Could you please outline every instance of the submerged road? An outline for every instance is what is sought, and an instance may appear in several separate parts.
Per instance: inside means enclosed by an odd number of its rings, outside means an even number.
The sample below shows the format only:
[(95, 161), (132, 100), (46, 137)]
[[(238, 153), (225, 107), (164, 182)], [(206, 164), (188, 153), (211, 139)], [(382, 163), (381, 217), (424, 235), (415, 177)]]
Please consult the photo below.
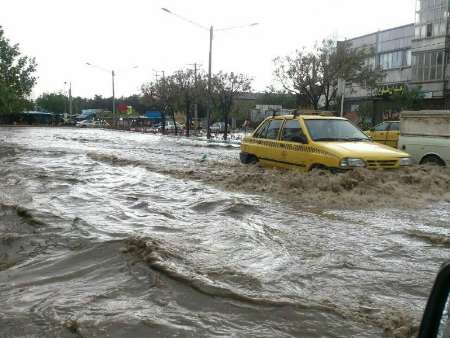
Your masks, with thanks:
[(446, 170), (413, 168), (400, 173), (371, 173), (363, 171), (342, 175), (316, 173), (296, 174), (243, 166), (238, 163), (239, 148), (190, 139), (96, 129), (0, 127), (0, 337), (226, 337), (410, 337), (417, 328), (424, 305), (439, 266), (450, 257), (450, 174)]

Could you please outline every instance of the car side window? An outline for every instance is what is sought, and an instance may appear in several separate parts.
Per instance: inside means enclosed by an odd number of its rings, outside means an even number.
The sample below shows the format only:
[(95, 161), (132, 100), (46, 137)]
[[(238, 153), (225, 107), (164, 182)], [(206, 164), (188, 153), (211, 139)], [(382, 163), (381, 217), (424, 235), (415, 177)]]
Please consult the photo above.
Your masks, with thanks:
[(304, 134), (301, 128), (299, 120), (287, 120), (283, 128), (281, 139), (285, 141), (296, 142), (296, 141), (300, 136), (304, 136)]
[(259, 138), (265, 138), (266, 132), (267, 132), (267, 128), (269, 124), (270, 121), (266, 121), (256, 132), (254, 135), (254, 137)]
[(279, 130), (282, 124), (283, 120), (272, 120), (269, 125), (266, 133), (265, 138), (270, 139), (276, 140), (277, 139)]
[(400, 123), (398, 122), (394, 122), (390, 124), (390, 126), (389, 130), (392, 131), (399, 131), (400, 129)]
[(380, 124), (376, 126), (375, 125), (374, 131), (386, 131), (388, 126), (388, 123), (384, 122)]

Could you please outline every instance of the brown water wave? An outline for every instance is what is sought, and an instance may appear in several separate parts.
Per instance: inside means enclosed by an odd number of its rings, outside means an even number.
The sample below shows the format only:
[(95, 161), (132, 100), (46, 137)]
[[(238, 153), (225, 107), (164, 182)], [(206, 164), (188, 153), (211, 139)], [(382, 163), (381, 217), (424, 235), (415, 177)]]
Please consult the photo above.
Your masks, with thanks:
[(440, 245), (448, 247), (450, 247), (450, 235), (446, 234), (430, 233), (420, 230), (416, 229), (412, 230), (410, 230), (406, 232), (407, 235), (413, 238), (415, 238), (426, 242), (431, 244)]
[(347, 306), (335, 303), (332, 299), (298, 298), (275, 297), (265, 294), (259, 280), (252, 280), (248, 283), (244, 283), (245, 278), (238, 277), (240, 286), (246, 285), (246, 289), (237, 288), (218, 280), (223, 279), (226, 274), (222, 271), (216, 275), (210, 274), (204, 275), (199, 271), (181, 266), (183, 264), (190, 264), (166, 243), (153, 239), (137, 237), (131, 237), (124, 241), (125, 246), (120, 249), (122, 253), (133, 257), (146, 264), (152, 269), (159, 272), (172, 279), (182, 283), (203, 294), (242, 302), (257, 306), (287, 307), (311, 311), (329, 312), (346, 319), (366, 325), (380, 327), (386, 336), (398, 338), (407, 338), (415, 336), (418, 330), (419, 317), (400, 308), (388, 307), (381, 308), (367, 300), (358, 304), (351, 304)]
[(448, 203), (449, 172), (439, 168), (415, 167), (392, 171), (358, 170), (336, 175), (325, 172), (299, 173), (240, 165), (238, 149), (202, 146), (189, 140), (103, 130), (49, 128), (44, 131), (38, 128), (4, 130), (12, 150), (0, 159), (0, 198), (1, 206), (0, 229), (6, 234), (0, 241), (0, 254), (9, 254), (0, 277), (0, 336), (29, 335), (55, 337), (80, 335), (129, 337), (168, 336), (223, 337), (408, 337), (415, 332), (435, 274), (442, 262), (448, 258), (450, 247), (447, 242), (450, 210)]
[(316, 171), (305, 173), (284, 170), (268, 169), (256, 165), (250, 166), (242, 165), (235, 161), (222, 162), (218, 161), (195, 162), (175, 169), (168, 169), (142, 159), (129, 159), (110, 154), (88, 153), (88, 157), (97, 161), (102, 161), (113, 165), (126, 166), (141, 166), (153, 171), (183, 179), (197, 180), (212, 185), (218, 186), (227, 190), (258, 194), (267, 194), (281, 199), (290, 203), (306, 206), (330, 206), (351, 208), (364, 206), (379, 207), (389, 206), (400, 207), (412, 207), (438, 201), (445, 201), (450, 202), (450, 169), (428, 166), (416, 166), (387, 171), (377, 170), (358, 169), (339, 174), (335, 174), (325, 171)]

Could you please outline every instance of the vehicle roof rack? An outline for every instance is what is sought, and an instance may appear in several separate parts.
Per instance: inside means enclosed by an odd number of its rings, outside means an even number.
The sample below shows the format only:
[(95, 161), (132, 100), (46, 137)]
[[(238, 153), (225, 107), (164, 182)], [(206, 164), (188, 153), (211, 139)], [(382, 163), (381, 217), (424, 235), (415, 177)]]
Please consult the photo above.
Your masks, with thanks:
[(312, 110), (305, 110), (300, 113), (303, 115), (310, 115), (327, 116), (335, 116), (335, 115), (332, 111), (328, 111)]

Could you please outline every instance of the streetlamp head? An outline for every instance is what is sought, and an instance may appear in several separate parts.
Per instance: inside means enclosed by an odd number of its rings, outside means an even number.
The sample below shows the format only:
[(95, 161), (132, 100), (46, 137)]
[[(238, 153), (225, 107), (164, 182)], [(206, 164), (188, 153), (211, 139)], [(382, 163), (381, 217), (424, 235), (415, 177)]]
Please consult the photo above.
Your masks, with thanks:
[(161, 8), (162, 10), (168, 13), (172, 14), (172, 13), (169, 9), (165, 8)]
[(85, 62), (87, 63), (85, 64), (90, 66), (92, 64), (88, 62)]
[(260, 24), (257, 22), (250, 24), (250, 26), (256, 26)]

